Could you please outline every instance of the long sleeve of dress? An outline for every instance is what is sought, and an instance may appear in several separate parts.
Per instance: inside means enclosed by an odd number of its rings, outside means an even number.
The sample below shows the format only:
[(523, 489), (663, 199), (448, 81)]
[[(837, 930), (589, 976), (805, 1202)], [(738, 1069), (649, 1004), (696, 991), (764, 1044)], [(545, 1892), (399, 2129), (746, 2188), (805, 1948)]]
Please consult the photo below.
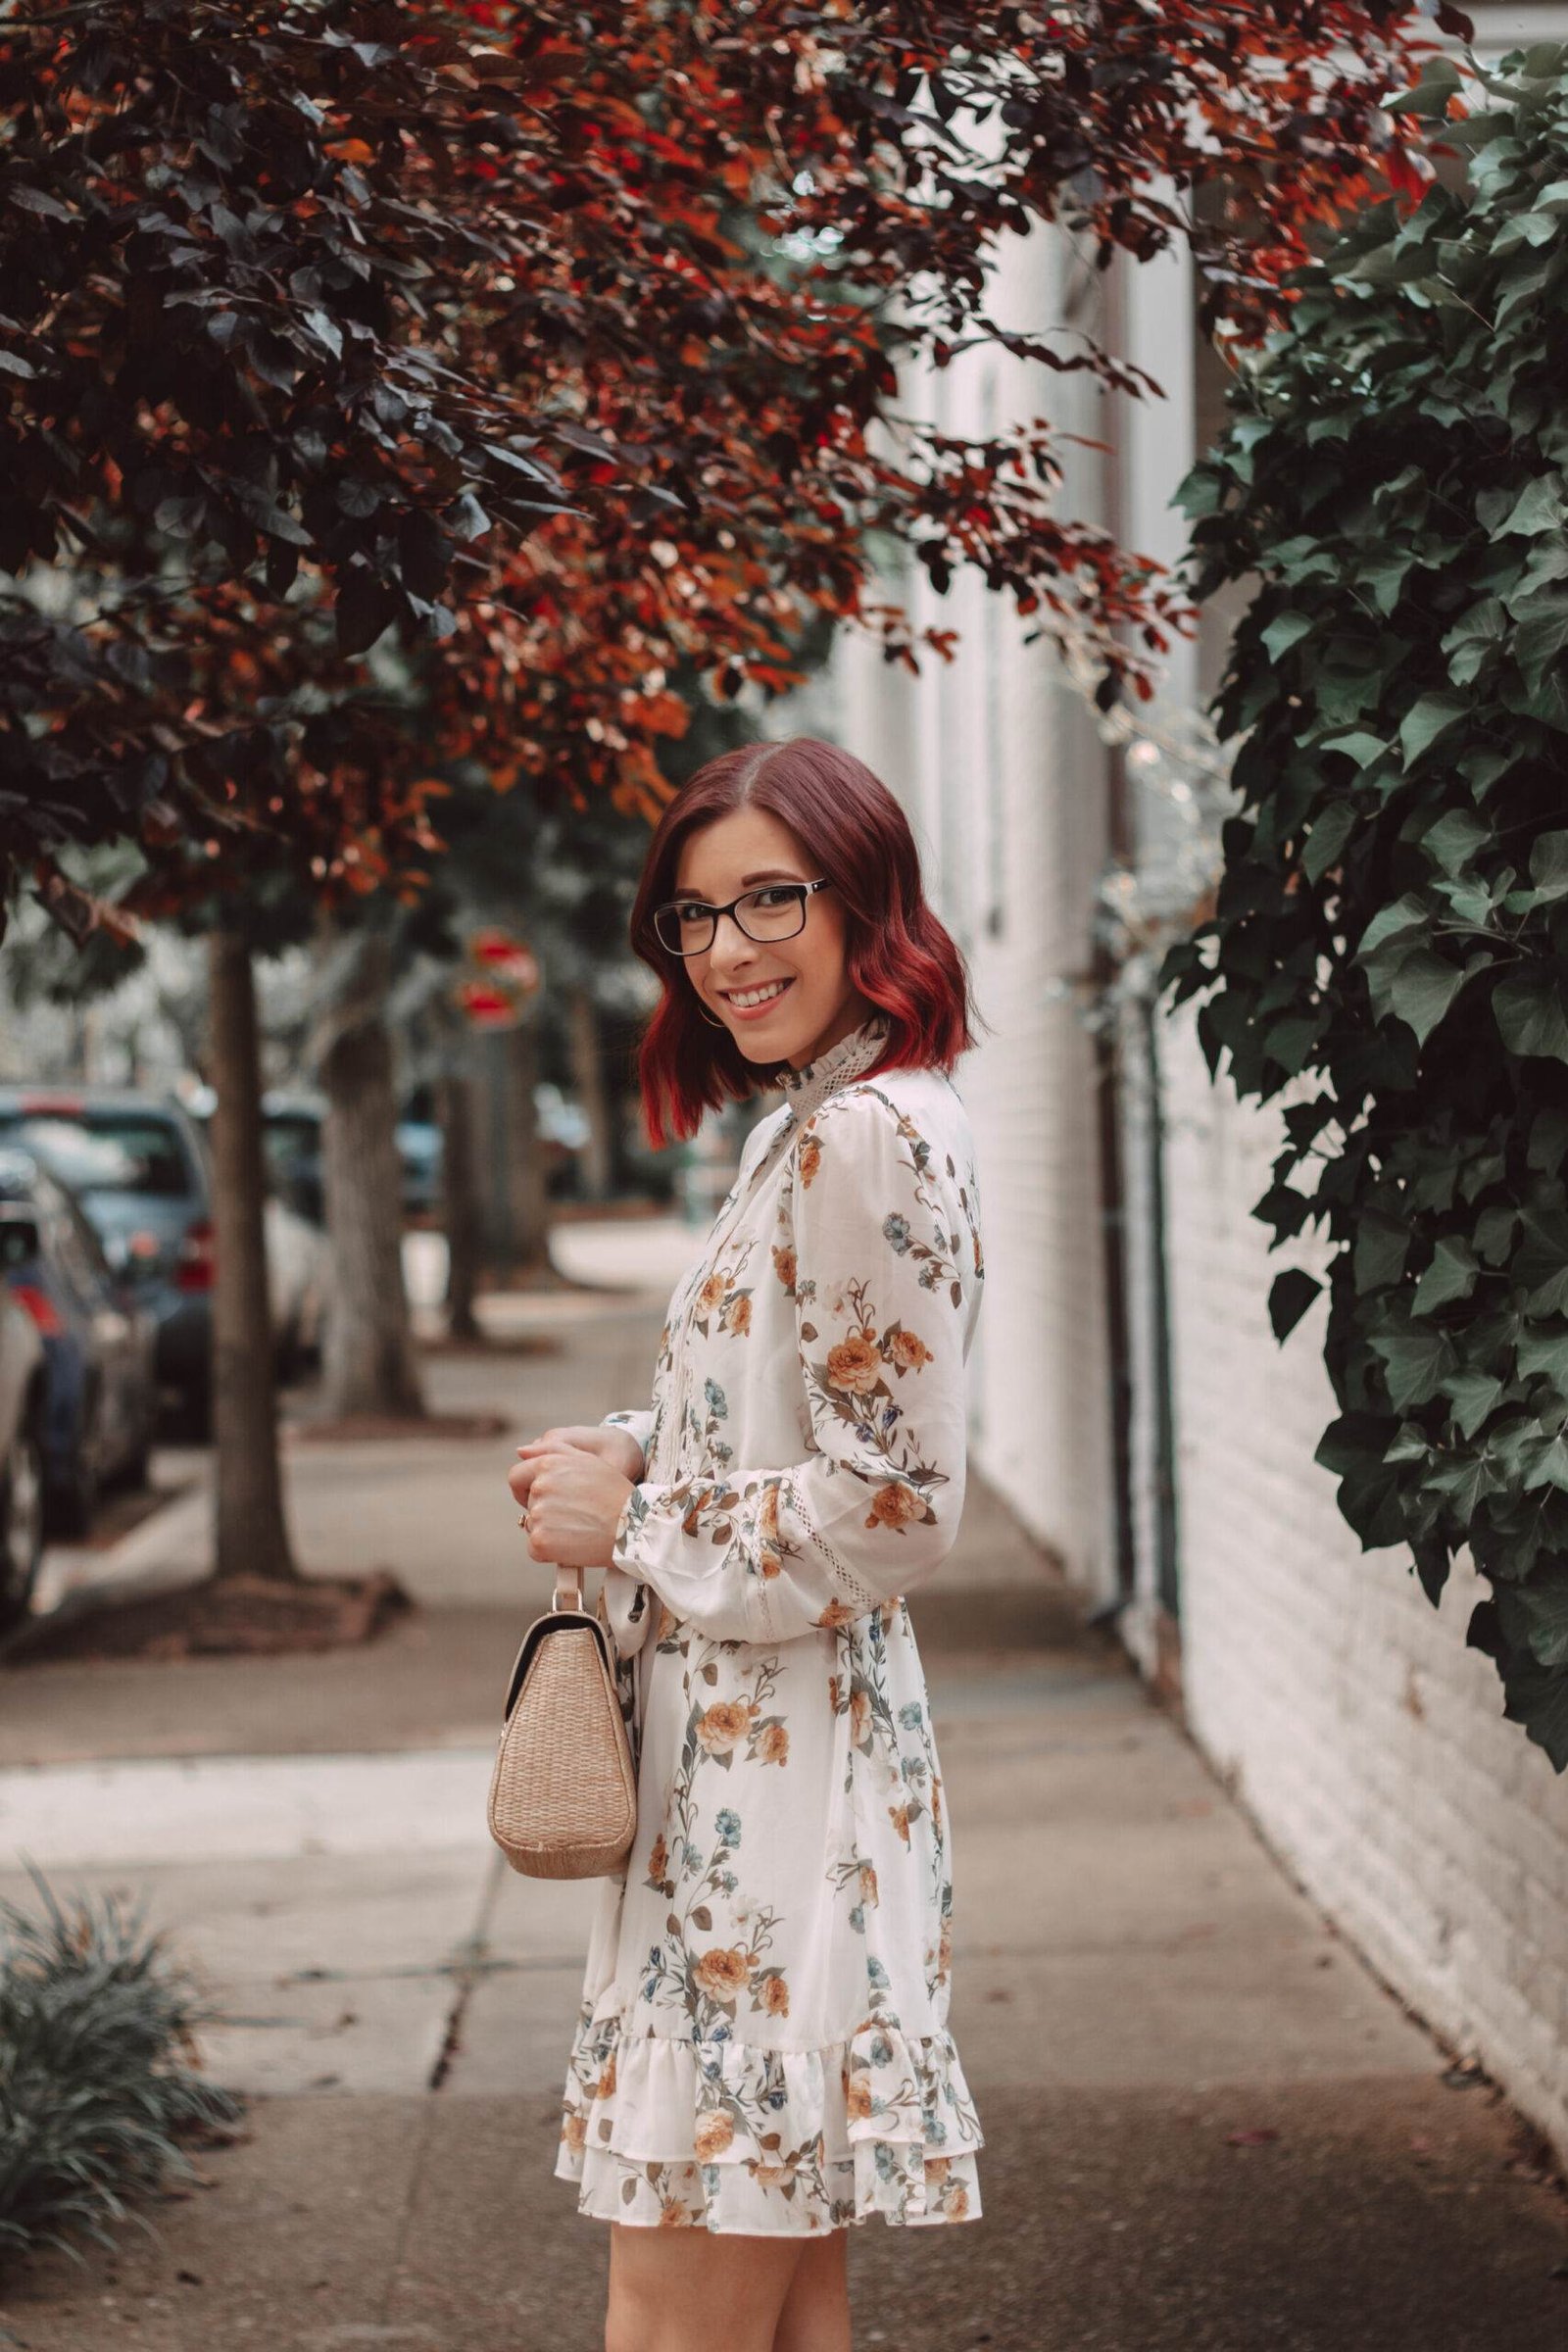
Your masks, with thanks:
[[(842, 1624), (928, 1582), (952, 1547), (963, 1503), (966, 1426), (964, 1366), (973, 1265), (959, 1255), (966, 1230), (951, 1169), (944, 1175), (914, 1122), (869, 1087), (835, 1095), (804, 1123), (765, 1280), (778, 1280), (793, 1298), (800, 1361), (778, 1375), (803, 1384), (810, 1449), (790, 1466), (734, 1470), (637, 1484), (619, 1515), (612, 1559), (616, 1567), (648, 1583), (671, 1611), (713, 1640), (771, 1642)], [(719, 1383), (708, 1381), (706, 1405), (721, 1424), (726, 1408)]]

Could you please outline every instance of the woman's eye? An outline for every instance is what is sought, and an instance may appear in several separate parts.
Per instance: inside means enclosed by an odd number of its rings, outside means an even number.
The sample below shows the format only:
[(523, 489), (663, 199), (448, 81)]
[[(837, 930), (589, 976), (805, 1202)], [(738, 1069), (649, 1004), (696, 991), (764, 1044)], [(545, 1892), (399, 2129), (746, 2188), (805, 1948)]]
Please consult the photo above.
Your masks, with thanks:
[(703, 902), (678, 902), (675, 906), (676, 918), (683, 922), (693, 922), (701, 919), (708, 910)]
[(784, 905), (790, 900), (791, 892), (786, 886), (760, 889), (753, 895), (755, 903), (760, 907), (774, 907)]

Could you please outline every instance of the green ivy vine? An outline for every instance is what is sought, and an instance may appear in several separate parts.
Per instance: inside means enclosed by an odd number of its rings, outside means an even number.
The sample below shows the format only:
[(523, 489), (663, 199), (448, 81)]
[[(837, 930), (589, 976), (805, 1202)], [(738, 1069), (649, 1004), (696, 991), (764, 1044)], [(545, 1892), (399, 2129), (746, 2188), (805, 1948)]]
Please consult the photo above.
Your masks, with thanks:
[[(1281, 1244), (1314, 1224), (1330, 1241), (1326, 1355), (1339, 1410), (1315, 1450), (1364, 1549), (1402, 1544), (1434, 1604), (1462, 1545), (1490, 1585), (1467, 1639), (1496, 1661), (1506, 1708), (1562, 1772), (1568, 1761), (1568, 47), (1517, 51), (1472, 80), (1445, 57), (1392, 106), (1441, 122), (1441, 140), (1469, 161), (1458, 189), (1435, 183), (1414, 212), (1380, 203), (1297, 278), (1292, 314), (1235, 381), (1225, 435), (1183, 485), (1198, 600), (1236, 580), (1255, 591), (1235, 634), (1212, 715), (1237, 748), (1214, 915), (1167, 954), (1158, 978), (1174, 1004), (1199, 995), (1198, 1031), (1212, 1078), (1224, 1054), (1238, 1094), (1264, 1102), (1291, 1088), (1270, 1188), (1252, 1209)], [(1297, 1268), (1271, 1285), (1270, 1321), (1282, 1341), (1323, 1286)], [(1443, 120), (1461, 86), (1470, 115)]]

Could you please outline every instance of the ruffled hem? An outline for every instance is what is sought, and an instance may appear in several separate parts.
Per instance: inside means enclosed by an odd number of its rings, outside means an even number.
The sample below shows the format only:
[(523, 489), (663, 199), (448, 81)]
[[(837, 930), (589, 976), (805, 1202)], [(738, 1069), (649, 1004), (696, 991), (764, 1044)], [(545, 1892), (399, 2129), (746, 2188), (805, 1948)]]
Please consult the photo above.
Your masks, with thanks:
[(866, 2018), (846, 2039), (811, 2049), (780, 2050), (726, 2037), (683, 2038), (627, 2032), (619, 2011), (580, 2021), (568, 2067), (556, 2176), (580, 2183), (579, 2211), (600, 2218), (659, 2226), (702, 2225), (716, 2232), (803, 2233), (881, 2217), (892, 2224), (929, 2224), (981, 2218), (975, 2155), (984, 2138), (951, 2034), (909, 2036), (888, 2017)]

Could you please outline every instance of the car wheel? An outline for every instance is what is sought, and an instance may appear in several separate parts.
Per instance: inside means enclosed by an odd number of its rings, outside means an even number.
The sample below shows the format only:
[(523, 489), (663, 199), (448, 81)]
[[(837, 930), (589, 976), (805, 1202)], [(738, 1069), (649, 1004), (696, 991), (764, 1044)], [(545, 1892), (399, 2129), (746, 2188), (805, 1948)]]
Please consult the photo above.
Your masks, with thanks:
[(151, 1453), (154, 1442), (156, 1413), (149, 1413), (121, 1474), (122, 1482), (128, 1492), (140, 1492), (148, 1486), (151, 1473)]
[(54, 1532), (67, 1539), (84, 1538), (90, 1534), (99, 1504), (100, 1481), (95, 1468), (84, 1452), (78, 1450), (67, 1479), (48, 1494), (48, 1515)]
[(4, 1466), (3, 1488), (0, 1492), (0, 1623), (12, 1621), (25, 1611), (36, 1578), (43, 1548), (43, 1461), (35, 1431), (29, 1428), (19, 1429)]

